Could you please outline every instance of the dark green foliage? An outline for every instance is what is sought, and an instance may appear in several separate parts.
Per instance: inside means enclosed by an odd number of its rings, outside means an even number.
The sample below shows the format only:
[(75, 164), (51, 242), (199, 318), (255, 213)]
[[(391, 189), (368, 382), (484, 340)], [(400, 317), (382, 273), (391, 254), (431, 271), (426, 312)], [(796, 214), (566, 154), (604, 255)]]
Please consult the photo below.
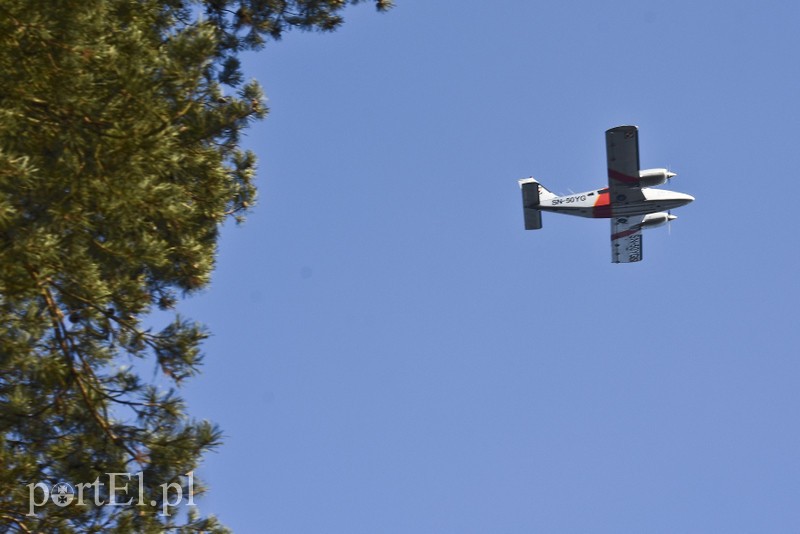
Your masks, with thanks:
[[(224, 530), (213, 517), (201, 517), (193, 506), (187, 513), (162, 514), (162, 484), (178, 483), (188, 495), (186, 474), (196, 468), (203, 452), (220, 444), (220, 430), (210, 423), (190, 419), (174, 387), (198, 371), (204, 328), (179, 317), (158, 333), (146, 328), (142, 322), (153, 309), (171, 310), (180, 296), (206, 287), (213, 267), (220, 224), (229, 217), (240, 220), (254, 201), (255, 157), (239, 148), (239, 135), (249, 122), (266, 116), (261, 90), (254, 81), (243, 85), (238, 56), (291, 28), (331, 30), (341, 24), (341, 9), (359, 0), (210, 0), (192, 3), (173, 0), (0, 0), (0, 531), (99, 532)], [(144, 506), (98, 506), (87, 496), (87, 507), (44, 505), (29, 516), (29, 484), (107, 482), (107, 473), (141, 473), (144, 481)], [(163, 372), (155, 381), (145, 380), (154, 365)], [(108, 502), (107, 488), (95, 491), (97, 499)], [(203, 491), (199, 480), (194, 479), (194, 495)], [(378, 0), (378, 9), (387, 9), (390, 3)], [(122, 502), (136, 493), (118, 494)]]

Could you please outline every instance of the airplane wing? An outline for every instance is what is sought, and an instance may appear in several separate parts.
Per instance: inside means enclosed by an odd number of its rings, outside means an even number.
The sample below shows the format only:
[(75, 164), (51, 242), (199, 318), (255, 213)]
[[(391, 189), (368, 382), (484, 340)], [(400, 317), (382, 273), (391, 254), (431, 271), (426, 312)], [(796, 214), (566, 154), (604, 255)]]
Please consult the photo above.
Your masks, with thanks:
[(640, 184), (639, 150), (638, 145), (638, 130), (636, 126), (619, 126), (606, 131), (606, 143), (610, 200), (612, 204), (623, 204), (629, 201), (640, 201), (644, 199)]
[(622, 263), (637, 262), (642, 260), (642, 225), (645, 215), (636, 215), (627, 217), (611, 217), (611, 237), (612, 263)]

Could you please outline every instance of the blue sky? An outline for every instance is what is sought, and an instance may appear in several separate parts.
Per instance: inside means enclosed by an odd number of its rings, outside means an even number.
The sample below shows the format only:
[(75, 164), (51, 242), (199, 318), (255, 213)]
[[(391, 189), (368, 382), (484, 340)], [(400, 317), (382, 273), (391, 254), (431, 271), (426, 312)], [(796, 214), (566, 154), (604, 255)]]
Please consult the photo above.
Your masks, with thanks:
[[(212, 489), (199, 505), (239, 532), (309, 533), (505, 532), (794, 532), (800, 530), (800, 380), (795, 189), (798, 139), (800, 76), (797, 65), (799, 5), (791, 2), (506, 2), (398, 0), (395, 10), (380, 16), (368, 5), (348, 9), (343, 29), (328, 35), (293, 33), (245, 61), (247, 74), (261, 81), (269, 98), (270, 117), (250, 130), (245, 143), (260, 156), (260, 201), (244, 226), (226, 225), (212, 287), (182, 304), (181, 312), (210, 326), (205, 372), (184, 389), (192, 414), (221, 424), (227, 441), (199, 470)], [(524, 232), (517, 179), (532, 175), (556, 192), (592, 190), (605, 184), (604, 130), (622, 123), (639, 125), (642, 167), (668, 166), (678, 174), (669, 188), (696, 196), (696, 202), (677, 211), (672, 227), (645, 231), (643, 263), (611, 265), (608, 222), (545, 214), (543, 231)]]

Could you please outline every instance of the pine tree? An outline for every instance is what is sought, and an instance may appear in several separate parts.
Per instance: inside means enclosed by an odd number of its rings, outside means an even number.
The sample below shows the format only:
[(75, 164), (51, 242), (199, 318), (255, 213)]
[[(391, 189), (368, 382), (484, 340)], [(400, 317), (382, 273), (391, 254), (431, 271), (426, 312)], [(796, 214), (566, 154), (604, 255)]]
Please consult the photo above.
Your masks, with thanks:
[[(226, 531), (213, 516), (202, 517), (194, 506), (184, 513), (164, 497), (164, 486), (196, 495), (204, 490), (199, 480), (185, 476), (197, 466), (202, 454), (220, 444), (221, 430), (211, 423), (191, 419), (175, 387), (199, 371), (205, 327), (179, 316), (159, 332), (145, 327), (149, 312), (173, 309), (179, 297), (206, 287), (213, 268), (220, 224), (232, 217), (240, 222), (254, 201), (255, 156), (239, 147), (239, 135), (248, 124), (267, 115), (260, 87), (254, 82), (243, 84), (238, 56), (243, 50), (258, 49), (291, 28), (330, 31), (342, 24), (341, 10), (359, 0), (0, 0), (0, 531), (41, 532)], [(31, 513), (30, 494), (41, 503), (44, 488), (62, 482), (90, 484), (98, 479), (102, 485), (84, 487), (82, 505), (42, 504)], [(117, 478), (117, 487), (129, 487), (110, 495), (109, 473), (139, 473), (138, 478)], [(109, 501), (126, 502), (132, 498), (133, 506), (109, 506)], [(389, 1), (376, 0), (379, 11), (390, 8)], [(150, 380), (152, 365), (163, 372)]]

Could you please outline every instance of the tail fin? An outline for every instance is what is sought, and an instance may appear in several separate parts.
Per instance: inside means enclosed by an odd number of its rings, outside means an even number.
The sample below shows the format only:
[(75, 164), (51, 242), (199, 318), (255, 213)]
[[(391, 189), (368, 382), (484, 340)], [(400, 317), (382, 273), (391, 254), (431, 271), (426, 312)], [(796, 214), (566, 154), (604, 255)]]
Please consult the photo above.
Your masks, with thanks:
[(554, 195), (541, 185), (532, 177), (524, 179), (518, 181), (522, 192), (523, 208), (525, 227), (526, 230), (537, 229), (542, 229), (542, 224), (541, 211), (537, 208), (542, 198), (549, 198)]
[(540, 200), (548, 200), (559, 196), (553, 193), (540, 183), (532, 177), (526, 179), (520, 180), (520, 184), (529, 182), (533, 183), (534, 182), (539, 184), (539, 196)]

